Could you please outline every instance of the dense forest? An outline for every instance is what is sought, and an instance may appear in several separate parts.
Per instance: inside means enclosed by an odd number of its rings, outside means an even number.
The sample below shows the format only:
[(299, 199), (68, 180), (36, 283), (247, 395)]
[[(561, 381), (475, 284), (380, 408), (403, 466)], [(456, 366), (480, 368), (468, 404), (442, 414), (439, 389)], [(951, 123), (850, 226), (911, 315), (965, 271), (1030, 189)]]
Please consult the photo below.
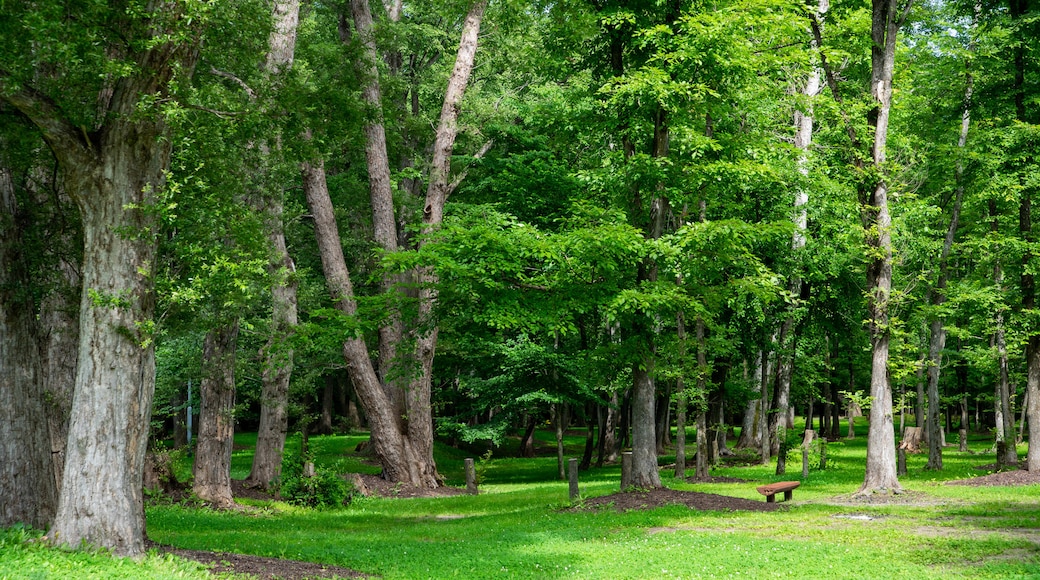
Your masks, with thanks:
[(193, 493), (217, 507), (231, 503), (229, 465), (235, 428), (259, 432), (250, 486), (277, 482), (287, 434), (366, 429), (385, 479), (425, 488), (444, 484), (432, 455), (435, 439), (486, 450), (550, 424), (560, 440), (569, 424), (589, 426), (582, 467), (609, 462), (632, 450), (634, 487), (659, 488), (658, 455), (675, 446), (677, 474), (686, 469), (686, 425), (696, 426), (690, 468), (700, 477), (733, 445), (759, 450), (765, 463), (786, 448), (795, 410), (826, 437), (843, 437), (842, 421), (861, 412), (869, 415), (869, 447), (862, 493), (899, 493), (895, 447), (908, 428), (923, 440), (929, 469), (942, 470), (942, 442), (992, 428), (998, 463), (1016, 464), (1015, 440), (1028, 440), (1027, 468), (1040, 471), (1040, 367), (1040, 319), (1035, 278), (1040, 261), (1031, 203), (1040, 188), (1040, 10), (1028, 0), (974, 2), (727, 0), (647, 0), (303, 2), (297, 0), (52, 2), (14, 0), (0, 7), (0, 498), (0, 527), (26, 521), (71, 546), (86, 541), (126, 555), (143, 551), (142, 477), (149, 448), (194, 444)]

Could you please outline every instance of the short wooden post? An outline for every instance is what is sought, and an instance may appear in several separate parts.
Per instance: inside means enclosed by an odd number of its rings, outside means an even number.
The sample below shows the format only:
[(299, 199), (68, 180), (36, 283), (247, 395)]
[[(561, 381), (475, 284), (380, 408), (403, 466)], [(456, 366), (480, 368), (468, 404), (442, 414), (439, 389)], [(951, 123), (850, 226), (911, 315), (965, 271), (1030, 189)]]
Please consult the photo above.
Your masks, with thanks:
[(467, 493), (476, 495), (478, 493), (478, 489), (476, 479), (474, 460), (473, 458), (465, 458), (464, 461), (465, 468), (466, 486)]
[(903, 447), (899, 447), (897, 451), (898, 458), (897, 461), (897, 476), (903, 476), (907, 474), (906, 457), (906, 451)]
[(305, 462), (303, 468), (303, 476), (307, 478), (313, 478), (315, 475), (315, 466), (313, 462)]
[(808, 448), (804, 447), (802, 449), (802, 479), (807, 479), (809, 474), (809, 452)]
[(625, 491), (632, 486), (632, 452), (628, 451), (622, 453), (621, 470), (621, 491)]
[(966, 428), (960, 428), (959, 431), (959, 452), (968, 452), (968, 433)]
[(569, 497), (572, 502), (577, 499), (579, 495), (578, 476), (578, 460), (575, 458), (570, 458), (568, 462), (569, 474)]

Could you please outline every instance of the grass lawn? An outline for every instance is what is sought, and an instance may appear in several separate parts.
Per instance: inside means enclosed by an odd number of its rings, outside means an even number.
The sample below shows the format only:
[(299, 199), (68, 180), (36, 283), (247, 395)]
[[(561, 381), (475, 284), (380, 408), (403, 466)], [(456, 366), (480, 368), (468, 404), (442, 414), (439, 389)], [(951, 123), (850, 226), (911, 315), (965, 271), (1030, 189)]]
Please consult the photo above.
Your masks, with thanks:
[[(994, 462), (988, 437), (972, 440), (968, 454), (946, 448), (943, 472), (925, 472), (923, 454), (908, 457), (909, 474), (901, 479), (911, 501), (892, 504), (848, 501), (863, 479), (866, 425), (859, 425), (857, 439), (829, 445), (827, 470), (810, 472), (787, 509), (774, 512), (699, 512), (676, 506), (644, 511), (569, 509), (567, 482), (557, 481), (555, 455), (528, 459), (510, 458), (502, 451), (487, 464), (480, 496), (407, 499), (361, 498), (342, 510), (314, 511), (277, 503), (254, 502), (252, 513), (218, 513), (203, 509), (158, 503), (147, 509), (148, 533), (153, 541), (182, 548), (280, 557), (346, 567), (385, 578), (893, 578), (1040, 578), (1040, 485), (1017, 487), (977, 487), (944, 485), (945, 481), (986, 474), (974, 467)], [(209, 578), (200, 566), (167, 556), (150, 556), (141, 563), (121, 561), (101, 554), (62, 552), (23, 541), (34, 533), (11, 529), (0, 536), (0, 578)], [(666, 487), (764, 500), (753, 488), (766, 482), (801, 479), (800, 457), (788, 462), (788, 475), (777, 477), (772, 466), (719, 467), (712, 475), (744, 479), (747, 483), (691, 484), (672, 479), (670, 470), (661, 470)], [(355, 458), (353, 448), (364, 436), (334, 436), (311, 439), (319, 463), (347, 471), (379, 471)], [(592, 497), (617, 492), (620, 468), (613, 466), (581, 473), (582, 497)], [(450, 485), (463, 485), (463, 452), (438, 446), (438, 466)], [(232, 470), (234, 479), (247, 476), (255, 434), (238, 435)], [(567, 453), (580, 456), (585, 437), (577, 432), (567, 437)], [(537, 434), (546, 447), (553, 441), (550, 433)], [(661, 457), (662, 466), (674, 458)]]

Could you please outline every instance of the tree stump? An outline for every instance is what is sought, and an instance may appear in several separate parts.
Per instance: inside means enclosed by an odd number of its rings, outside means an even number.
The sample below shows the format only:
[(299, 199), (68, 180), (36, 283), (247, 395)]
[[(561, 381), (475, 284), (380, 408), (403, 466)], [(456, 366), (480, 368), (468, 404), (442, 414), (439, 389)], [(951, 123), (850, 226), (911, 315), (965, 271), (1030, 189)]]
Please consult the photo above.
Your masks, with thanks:
[(924, 428), (920, 427), (906, 427), (903, 436), (902, 440), (899, 446), (900, 449), (910, 453), (916, 453), (920, 452), (920, 446), (922, 442)]
[(578, 460), (575, 458), (570, 458), (568, 462), (569, 482), (569, 497), (571, 501), (575, 501), (579, 497), (578, 474)]
[(464, 461), (465, 468), (466, 488), (468, 494), (476, 495), (478, 492), (478, 488), (476, 480), (474, 458), (465, 458)]

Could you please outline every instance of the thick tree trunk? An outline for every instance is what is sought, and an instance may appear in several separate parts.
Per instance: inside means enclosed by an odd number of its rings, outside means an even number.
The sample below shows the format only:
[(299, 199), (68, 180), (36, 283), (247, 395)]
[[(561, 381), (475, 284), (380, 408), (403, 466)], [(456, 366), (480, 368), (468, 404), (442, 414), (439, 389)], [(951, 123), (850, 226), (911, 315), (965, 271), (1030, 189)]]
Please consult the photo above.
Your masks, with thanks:
[(640, 364), (633, 367), (633, 385), (632, 408), (633, 417), (632, 426), (632, 443), (633, 456), (632, 485), (642, 489), (661, 488), (661, 483), (658, 471), (655, 438), (655, 424), (654, 420), (655, 392), (654, 382), (650, 375), (652, 368), (640, 368)]
[[(76, 164), (78, 171), (66, 165), (68, 190), (79, 201), (84, 232), (84, 256), (78, 364), (58, 512), (50, 536), (60, 544), (78, 546), (82, 542), (111, 549), (117, 555), (143, 554), (144, 525), (142, 476), (154, 390), (154, 355), (150, 327), (154, 311), (153, 280), (148, 271), (155, 263), (156, 241), (149, 233), (158, 229), (153, 216), (139, 208), (151, 207), (154, 193), (162, 188), (163, 174), (169, 163), (168, 139), (162, 126), (140, 122), (136, 124), (116, 124), (105, 133), (103, 146), (94, 161)], [(127, 86), (119, 97), (136, 103), (137, 91)], [(118, 109), (132, 111), (132, 103)]]
[(44, 374), (37, 342), (37, 322), (31, 293), (27, 291), (29, 280), (18, 220), (19, 208), (9, 169), (0, 162), (0, 370), (0, 497), (0, 528), (22, 523), (42, 530), (51, 524), (57, 505), (57, 491), (43, 393)]
[(198, 438), (193, 469), (193, 492), (200, 499), (220, 509), (227, 509), (234, 505), (230, 482), (230, 466), (234, 431), (235, 363), (239, 325), (237, 320), (208, 332), (204, 340), (202, 369), (203, 375), (200, 385), (200, 395), (201, 401)]

